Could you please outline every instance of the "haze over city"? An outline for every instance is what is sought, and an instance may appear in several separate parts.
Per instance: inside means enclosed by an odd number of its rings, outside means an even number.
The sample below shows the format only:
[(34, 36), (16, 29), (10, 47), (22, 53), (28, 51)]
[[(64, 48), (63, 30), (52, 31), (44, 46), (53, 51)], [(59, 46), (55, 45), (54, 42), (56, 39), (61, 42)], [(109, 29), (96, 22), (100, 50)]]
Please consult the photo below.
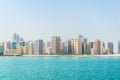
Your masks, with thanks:
[(0, 0), (0, 80), (4, 79), (5, 80), (120, 80), (120, 30), (120, 0)]
[(24, 39), (28, 41), (30, 40), (41, 39), (50, 40), (52, 36), (56, 36), (56, 35), (60, 36), (64, 40), (71, 38), (76, 37), (80, 34), (84, 35), (90, 41), (94, 41), (95, 39), (99, 39), (103, 41), (109, 41), (114, 42), (115, 47), (114, 48), (116, 53), (117, 51), (117, 44), (118, 40), (120, 40), (119, 32), (120, 26), (119, 22), (120, 20), (120, 1), (118, 0), (91, 0), (93, 1), (87, 0), (82, 1), (80, 0), (59, 0), (61, 1), (51, 0), (25, 0), (0, 0), (0, 41), (2, 41), (11, 40), (12, 38), (13, 33), (16, 32), (20, 34)]

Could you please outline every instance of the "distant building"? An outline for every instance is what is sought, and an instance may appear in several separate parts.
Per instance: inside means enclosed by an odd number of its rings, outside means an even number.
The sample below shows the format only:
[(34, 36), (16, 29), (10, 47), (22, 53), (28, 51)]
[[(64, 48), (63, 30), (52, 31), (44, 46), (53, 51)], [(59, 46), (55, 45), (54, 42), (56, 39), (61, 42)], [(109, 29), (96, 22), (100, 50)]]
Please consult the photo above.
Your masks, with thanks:
[(71, 39), (71, 51), (73, 55), (74, 53), (74, 39)]
[(96, 55), (97, 51), (97, 49), (93, 48), (91, 48), (91, 55)]
[(101, 47), (100, 40), (95, 40), (94, 43), (94, 47), (97, 51), (96, 55), (97, 54), (100, 55), (101, 54), (100, 50), (101, 52), (100, 47)]
[(112, 42), (108, 42), (109, 54), (113, 54), (114, 52), (114, 46)]
[(34, 42), (29, 42), (28, 45), (28, 55), (34, 55)]
[(3, 53), (4, 53), (4, 44), (2, 43), (0, 43), (0, 54)]
[(17, 43), (16, 42), (12, 42), (11, 45), (11, 49), (17, 49)]
[(16, 33), (14, 33), (13, 38), (13, 42), (19, 43), (20, 39), (20, 36)]
[(20, 41), (19, 44), (21, 46), (25, 46), (25, 41)]
[(48, 47), (46, 51), (46, 52), (49, 56), (52, 52), (51, 47)]
[(87, 54), (87, 46), (88, 48), (87, 43), (87, 38), (82, 39), (83, 43), (82, 44), (82, 54)]
[(74, 54), (83, 54), (82, 49), (83, 44), (82, 46), (83, 41), (79, 38), (74, 38), (73, 41), (73, 46), (74, 44), (73, 51), (74, 49)]
[(5, 43), (4, 41), (4, 53), (7, 53), (5, 52), (11, 49), (11, 42), (10, 41), (6, 41)]
[(64, 44), (64, 53), (71, 54), (72, 52), (71, 45), (71, 41), (70, 40), (66, 40)]
[(4, 55), (19, 55), (19, 53), (17, 49), (19, 48), (16, 48), (16, 43), (8, 41), (7, 41), (5, 42), (4, 43)]
[(35, 54), (38, 55), (42, 55), (43, 53), (43, 40), (35, 40), (35, 47), (34, 45), (35, 50)]
[(23, 47), (23, 55), (28, 55), (28, 45), (27, 45)]
[(93, 42), (89, 42), (89, 46), (90, 48), (94, 48), (94, 43)]
[(46, 41), (45, 43), (44, 41), (43, 53), (45, 55), (47, 55), (52, 53), (51, 50), (51, 42), (50, 41)]
[(101, 53), (99, 54), (107, 54), (105, 47), (105, 42), (101, 41), (100, 50)]
[(45, 44), (45, 48), (51, 47), (51, 42), (50, 41), (46, 41)]
[(118, 42), (118, 52), (120, 55), (120, 39)]
[(23, 55), (23, 46), (19, 46), (18, 49), (18, 55)]
[(51, 42), (52, 54), (56, 54), (60, 53), (60, 41), (61, 43), (60, 37), (54, 36), (53, 38), (52, 36)]
[(114, 52), (113, 47), (114, 47), (112, 42), (105, 42), (105, 47), (107, 51), (108, 54), (113, 54)]
[(61, 42), (60, 45), (60, 53), (63, 54), (64, 52), (64, 42)]
[(91, 54), (91, 49), (94, 48), (94, 43), (93, 42), (89, 42), (87, 48), (87, 53), (90, 54)]

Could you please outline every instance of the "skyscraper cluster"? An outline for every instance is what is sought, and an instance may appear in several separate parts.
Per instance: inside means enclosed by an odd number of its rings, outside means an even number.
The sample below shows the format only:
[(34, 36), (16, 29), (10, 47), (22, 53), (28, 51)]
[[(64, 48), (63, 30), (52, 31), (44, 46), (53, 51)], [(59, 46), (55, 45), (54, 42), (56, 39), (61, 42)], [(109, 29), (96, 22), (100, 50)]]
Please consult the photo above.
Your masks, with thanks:
[[(110, 54), (114, 54), (114, 46), (112, 42), (106, 42), (99, 40), (96, 39), (96, 40), (92, 42), (88, 42), (88, 39), (83, 36), (84, 35), (80, 35), (77, 37), (73, 38), (63, 41), (62, 40), (60, 37), (61, 36), (53, 36), (50, 41), (43, 41), (42, 39), (38, 39), (34, 41), (23, 41), (25, 40), (18, 35), (19, 34), (14, 33), (13, 38), (13, 40), (12, 41), (8, 41), (2, 42), (0, 44), (0, 53), (3, 53), (5, 55), (49, 55), (53, 54), (51, 55), (62, 54), (69, 54), (84, 55), (84, 54), (89, 55), (97, 55)], [(120, 40), (118, 46), (119, 54), (120, 52)]]

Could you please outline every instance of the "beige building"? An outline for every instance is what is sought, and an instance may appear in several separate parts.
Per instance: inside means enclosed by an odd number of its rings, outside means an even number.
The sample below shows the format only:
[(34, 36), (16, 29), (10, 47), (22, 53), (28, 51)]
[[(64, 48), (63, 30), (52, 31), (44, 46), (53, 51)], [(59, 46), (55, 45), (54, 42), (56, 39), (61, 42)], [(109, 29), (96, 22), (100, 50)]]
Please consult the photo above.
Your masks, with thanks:
[(4, 55), (19, 55), (17, 49), (13, 50), (9, 49), (9, 50), (4, 51)]
[(74, 54), (82, 54), (82, 46), (83, 40), (81, 40), (80, 38), (76, 38), (72, 40), (72, 45), (75, 45), (73, 46)]
[(5, 43), (4, 41), (4, 54), (7, 54), (5, 53), (9, 54), (7, 53), (10, 49), (11, 51), (11, 42), (10, 41), (6, 41)]
[(23, 55), (28, 55), (28, 46), (27, 45), (23, 47)]
[(93, 48), (91, 48), (91, 55), (96, 55), (97, 53), (97, 49)]
[(18, 49), (18, 53), (19, 55), (23, 55), (23, 46), (19, 46)]
[(60, 42), (60, 37), (54, 36), (53, 38), (52, 36), (51, 42), (52, 54), (55, 54), (60, 53), (60, 44), (61, 40)]

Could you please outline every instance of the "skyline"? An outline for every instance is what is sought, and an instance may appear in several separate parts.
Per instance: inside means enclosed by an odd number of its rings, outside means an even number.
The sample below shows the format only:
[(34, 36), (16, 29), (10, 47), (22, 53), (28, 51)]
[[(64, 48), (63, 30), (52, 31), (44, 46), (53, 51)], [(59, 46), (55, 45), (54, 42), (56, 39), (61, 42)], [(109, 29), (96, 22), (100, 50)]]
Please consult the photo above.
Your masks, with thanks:
[(75, 0), (76, 1), (68, 0), (64, 1), (64, 0), (59, 1), (51, 0), (53, 1), (45, 0), (47, 1), (40, 0), (42, 1), (36, 0), (35, 1), (29, 0), (24, 0), (18, 1), (14, 0), (8, 1), (10, 0), (1, 0), (0, 3), (0, 11), (1, 9), (0, 18), (0, 27), (1, 25), (0, 32), (0, 41), (11, 40), (12, 35), (15, 31), (16, 32), (22, 36), (25, 40), (32, 40), (39, 39), (39, 38), (47, 40), (51, 39), (52, 36), (56, 35), (61, 36), (63, 40), (67, 39), (72, 38), (81, 34), (88, 38), (89, 41), (94, 41), (95, 39), (99, 39), (103, 41), (107, 41), (114, 42), (115, 47), (114, 48), (116, 53), (117, 50), (118, 52), (117, 47), (118, 40), (120, 40), (120, 38), (118, 34), (120, 34), (119, 30), (120, 28), (119, 19), (120, 21), (120, 10), (119, 12), (120, 4), (119, 6), (120, 1), (118, 0), (109, 0), (103, 1), (105, 0), (97, 1), (95, 0), (91, 1), (87, 0), (83, 1)]
[[(25, 52), (27, 51), (22, 49), (26, 49), (24, 48), (29, 47), (29, 43), (31, 46), (31, 42), (33, 46), (33, 44), (37, 44), (37, 46), (40, 41), (40, 44), (44, 51), (46, 51), (46, 48), (49, 51), (49, 49), (54, 49), (55, 51), (56, 47), (52, 47), (56, 45), (57, 46), (59, 47), (56, 48), (59, 48), (61, 49), (60, 50), (61, 51), (55, 52), (53, 50), (53, 53), (65, 53), (63, 52), (62, 52), (64, 49), (65, 48), (65, 51), (67, 51), (66, 48), (67, 50), (68, 48), (68, 53), (70, 49), (70, 53), (75, 53), (86, 54), (104, 54), (108, 53), (109, 54), (113, 54), (114, 52), (114, 43), (109, 41), (104, 41), (96, 39), (97, 40), (95, 40), (91, 42), (87, 40), (89, 39), (85, 37), (82, 35), (77, 36), (79, 37), (70, 38), (72, 39), (62, 40), (63, 39), (59, 37), (61, 36), (53, 36), (52, 35), (51, 40), (36, 39), (32, 41), (33, 40), (25, 41), (22, 36), (18, 36), (20, 35), (16, 33), (14, 33), (12, 39), (12, 40), (3, 41), (1, 44), (1, 51), (4, 51), (6, 55), (6, 51), (9, 50), (11, 51), (12, 49), (14, 52), (14, 49), (18, 51), (19, 54), (19, 49), (24, 51), (20, 51), (23, 52), (25, 51)], [(73, 46), (76, 49), (75, 52), (74, 52)], [(76, 52), (77, 51), (83, 51), (81, 52)], [(50, 46), (48, 48), (47, 44), (48, 45)], [(42, 45), (43, 43), (44, 45), (43, 47)], [(118, 47), (120, 50), (119, 46), (118, 44)], [(18, 47), (16, 45), (17, 43)], [(98, 53), (95, 52), (98, 51)], [(78, 46), (80, 47), (75, 47)], [(60, 49), (58, 49), (56, 50), (59, 50)], [(50, 45), (51, 43), (51, 47)], [(7, 48), (6, 46), (7, 44)], [(45, 46), (47, 46), (47, 48), (46, 47)], [(5, 50), (3, 49), (5, 48)], [(89, 51), (90, 49), (90, 53)], [(51, 53), (50, 51), (49, 53)], [(116, 51), (115, 53), (117, 53)], [(4, 48), (3, 47), (4, 45)], [(64, 45), (64, 48), (63, 47)], [(35, 48), (36, 50), (36, 47)], [(118, 52), (119, 54), (119, 51)]]
[(51, 41), (47, 41), (47, 42), (41, 39), (39, 39), (32, 41), (24, 41), (24, 39), (23, 38), (18, 35), (20, 34), (14, 33), (12, 40), (13, 39), (12, 41), (6, 41), (1, 43), (0, 46), (0, 54), (3, 55), (48, 55), (55, 54), (53, 55), (58, 54), (70, 54), (85, 55), (85, 54), (88, 55), (103, 55), (107, 54), (107, 55), (111, 54), (115, 54), (114, 51), (114, 47), (113, 49), (114, 44), (111, 42), (105, 42), (98, 40), (96, 40), (92, 42), (88, 42), (87, 37), (86, 39), (83, 35), (79, 35), (78, 37), (70, 39), (69, 41), (69, 39), (65, 41), (61, 41), (61, 40), (60, 36), (53, 36), (51, 39)]

